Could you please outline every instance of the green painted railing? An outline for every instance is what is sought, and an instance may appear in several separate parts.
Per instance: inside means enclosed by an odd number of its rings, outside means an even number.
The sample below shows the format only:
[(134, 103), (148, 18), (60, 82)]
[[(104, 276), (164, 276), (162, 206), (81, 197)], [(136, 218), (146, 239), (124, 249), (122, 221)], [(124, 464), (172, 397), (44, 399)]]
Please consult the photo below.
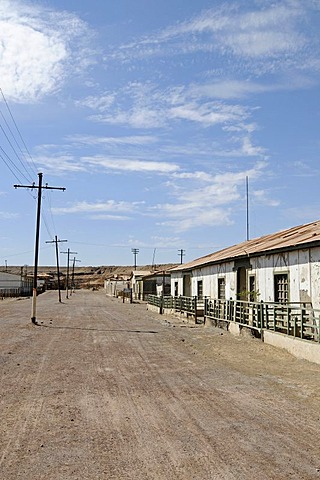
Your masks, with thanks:
[(311, 304), (305, 303), (298, 304), (294, 303), (285, 305), (276, 303), (264, 302), (250, 302), (239, 300), (230, 300), (212, 299), (208, 297), (201, 299), (194, 297), (178, 296), (180, 297), (149, 295), (147, 301), (150, 305), (157, 306), (162, 314), (164, 309), (170, 309), (176, 312), (183, 313), (189, 316), (193, 316), (196, 323), (199, 317), (204, 317), (204, 322), (207, 318), (213, 320), (217, 325), (220, 322), (233, 322), (238, 324), (258, 331), (269, 330), (295, 337), (320, 343), (320, 310), (316, 310), (312, 308)]
[(212, 319), (217, 323), (220, 321), (229, 321), (258, 330), (270, 330), (303, 339), (316, 341), (320, 343), (320, 310), (314, 310), (310, 304), (283, 304), (263, 302), (249, 302), (237, 300), (231, 300), (211, 299), (205, 298), (204, 317)]

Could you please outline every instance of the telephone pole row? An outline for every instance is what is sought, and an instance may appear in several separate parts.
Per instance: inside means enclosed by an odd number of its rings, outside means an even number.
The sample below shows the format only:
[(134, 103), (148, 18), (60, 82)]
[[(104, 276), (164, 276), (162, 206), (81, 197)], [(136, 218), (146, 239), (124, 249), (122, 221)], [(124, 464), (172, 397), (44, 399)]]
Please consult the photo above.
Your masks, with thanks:
[(32, 313), (31, 320), (33, 324), (37, 325), (36, 318), (36, 308), (37, 286), (38, 263), (39, 251), (40, 227), (41, 212), (41, 208), (42, 190), (59, 190), (64, 191), (67, 189), (64, 187), (51, 187), (47, 185), (49, 184), (42, 185), (43, 177), (43, 173), (38, 173), (39, 178), (37, 187), (34, 182), (32, 185), (14, 185), (14, 188), (26, 188), (31, 190), (36, 189), (38, 190), (37, 205), (36, 230), (35, 244), (34, 267), (33, 290)]
[(46, 241), (46, 243), (55, 243), (56, 249), (56, 259), (57, 269), (58, 283), (59, 301), (61, 304), (61, 294), (60, 277), (59, 262), (59, 258), (58, 243), (63, 242), (67, 242), (67, 240), (58, 240), (57, 236), (55, 236), (55, 240), (51, 241)]
[(75, 268), (76, 262), (80, 262), (81, 264), (81, 260), (77, 259), (76, 258), (75, 256), (73, 259), (72, 275), (71, 286), (71, 291), (70, 296), (75, 290), (75, 283), (74, 279), (75, 273)]

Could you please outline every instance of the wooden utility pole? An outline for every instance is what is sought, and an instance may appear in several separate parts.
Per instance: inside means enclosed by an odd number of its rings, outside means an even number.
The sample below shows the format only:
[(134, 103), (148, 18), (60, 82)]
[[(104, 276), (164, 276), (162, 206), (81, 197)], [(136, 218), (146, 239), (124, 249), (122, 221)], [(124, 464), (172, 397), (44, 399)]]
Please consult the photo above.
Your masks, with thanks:
[(70, 248), (68, 248), (67, 252), (62, 252), (60, 253), (67, 254), (67, 268), (66, 285), (66, 297), (68, 300), (69, 296), (68, 297), (69, 290), (69, 270), (70, 254), (77, 254), (77, 252), (72, 252), (71, 253)]
[(63, 242), (67, 242), (67, 240), (58, 240), (57, 236), (55, 236), (55, 240), (51, 241), (46, 241), (46, 243), (55, 243), (56, 249), (56, 261), (57, 267), (58, 283), (59, 301), (61, 304), (61, 292), (60, 277), (59, 262), (59, 258), (58, 243)]
[(82, 261), (75, 258), (77, 257), (74, 257), (73, 260), (72, 274), (71, 287), (71, 292), (70, 296), (71, 295), (73, 291), (74, 293), (75, 287), (74, 279), (75, 271), (75, 266), (76, 262), (80, 262)]
[(139, 252), (139, 249), (137, 248), (132, 248), (131, 250), (134, 256), (134, 270), (136, 270), (137, 262), (137, 256)]
[(185, 254), (185, 250), (181, 249), (179, 250), (178, 250), (180, 258), (180, 264), (184, 263), (183, 262), (183, 257)]
[(32, 190), (35, 189), (38, 189), (37, 208), (36, 226), (35, 247), (34, 267), (33, 290), (32, 313), (31, 319), (32, 323), (36, 325), (36, 308), (37, 286), (38, 263), (39, 251), (40, 227), (41, 212), (41, 208), (42, 190), (60, 190), (64, 191), (67, 190), (63, 187), (51, 187), (47, 185), (49, 184), (42, 185), (43, 175), (42, 173), (38, 173), (39, 180), (37, 187), (34, 182), (32, 185), (14, 185), (14, 188), (27, 188)]

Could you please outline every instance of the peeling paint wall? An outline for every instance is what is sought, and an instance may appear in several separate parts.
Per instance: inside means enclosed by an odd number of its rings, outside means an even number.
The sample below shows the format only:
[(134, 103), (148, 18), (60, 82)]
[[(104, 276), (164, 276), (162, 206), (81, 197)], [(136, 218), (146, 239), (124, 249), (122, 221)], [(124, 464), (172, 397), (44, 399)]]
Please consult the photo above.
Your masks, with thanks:
[[(274, 302), (274, 275), (284, 273), (288, 274), (289, 302), (311, 302), (314, 309), (320, 309), (320, 247), (315, 247), (311, 249), (304, 249), (278, 254), (262, 255), (258, 257), (249, 258), (250, 262), (251, 268), (247, 270), (247, 279), (250, 275), (255, 277), (255, 289), (259, 294), (256, 301)], [(237, 275), (235, 268), (235, 262), (227, 262), (223, 263), (196, 268), (192, 270), (191, 279), (191, 296), (197, 296), (197, 281), (203, 280), (203, 295), (214, 298), (218, 298), (218, 278), (224, 277), (226, 285), (226, 299), (236, 299)], [(171, 280), (171, 291), (174, 295), (174, 285), (175, 281), (179, 281), (179, 294), (182, 295), (183, 281), (183, 272), (173, 272)]]

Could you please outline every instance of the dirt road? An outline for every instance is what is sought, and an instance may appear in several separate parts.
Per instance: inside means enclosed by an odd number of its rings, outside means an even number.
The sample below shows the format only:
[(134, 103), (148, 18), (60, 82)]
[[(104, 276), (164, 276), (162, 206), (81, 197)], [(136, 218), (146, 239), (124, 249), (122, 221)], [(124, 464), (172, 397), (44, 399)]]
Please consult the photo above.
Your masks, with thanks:
[(148, 312), (145, 305), (123, 304), (117, 299), (108, 298), (101, 292), (79, 291), (59, 305), (56, 291), (38, 296), (38, 320), (42, 326), (33, 326), (30, 321), (31, 302), (27, 299), (0, 302), (0, 415), (0, 480), (35, 480), (104, 479), (211, 480), (320, 479), (320, 369), (318, 365), (295, 359), (288, 354), (253, 339), (234, 337), (215, 328), (187, 325), (178, 320)]

